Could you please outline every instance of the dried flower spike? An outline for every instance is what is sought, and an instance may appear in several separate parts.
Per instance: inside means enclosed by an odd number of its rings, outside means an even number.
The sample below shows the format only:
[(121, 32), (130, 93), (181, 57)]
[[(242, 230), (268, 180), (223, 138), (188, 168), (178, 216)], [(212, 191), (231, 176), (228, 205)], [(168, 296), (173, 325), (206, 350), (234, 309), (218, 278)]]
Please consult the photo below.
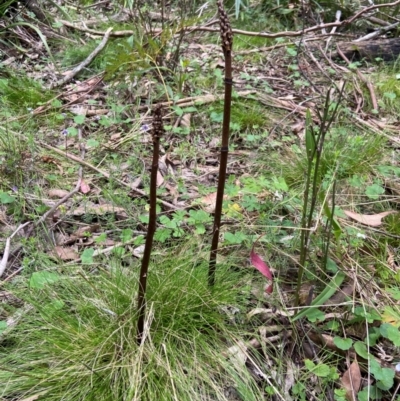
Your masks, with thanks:
[(153, 142), (156, 138), (160, 138), (164, 133), (164, 129), (162, 119), (163, 115), (162, 110), (162, 106), (160, 105), (156, 105), (153, 110), (152, 112), (153, 118), (153, 123), (152, 130)]
[(222, 1), (223, 0), (218, 0), (217, 3), (220, 20), (220, 28), (222, 43), (222, 45), (224, 52), (229, 52), (232, 50), (233, 36), (232, 30), (231, 27), (228, 16), (223, 6)]
[(137, 334), (137, 342), (139, 346), (143, 341), (146, 306), (146, 291), (148, 271), (152, 249), (153, 239), (156, 228), (157, 212), (156, 214), (157, 198), (157, 180), (159, 156), (159, 139), (164, 133), (164, 129), (162, 120), (163, 112), (162, 106), (156, 105), (152, 111), (153, 121), (152, 131), (153, 145), (153, 155), (150, 182), (150, 197), (149, 220), (148, 229), (142, 261), (139, 279), (138, 300), (138, 305), (137, 309), (138, 313)]

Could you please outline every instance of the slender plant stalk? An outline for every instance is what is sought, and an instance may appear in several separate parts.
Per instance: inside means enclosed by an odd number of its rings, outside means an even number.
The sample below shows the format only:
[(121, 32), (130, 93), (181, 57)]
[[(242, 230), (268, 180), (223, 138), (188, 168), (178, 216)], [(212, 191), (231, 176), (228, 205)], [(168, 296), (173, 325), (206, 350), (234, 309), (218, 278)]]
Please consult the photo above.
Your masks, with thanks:
[(228, 156), (230, 125), (231, 104), (232, 84), (232, 57), (231, 53), (233, 40), (233, 36), (231, 27), (227, 13), (225, 11), (221, 0), (218, 0), (217, 3), (220, 20), (220, 28), (222, 43), (222, 47), (225, 59), (225, 84), (224, 107), (220, 164), (216, 203), (214, 216), (213, 233), (210, 256), (208, 282), (211, 287), (215, 284), (215, 279), (216, 262), (221, 221), (222, 208), (225, 184), (226, 176), (226, 171)]
[(156, 221), (157, 217), (156, 213), (157, 187), (157, 178), (159, 155), (159, 141), (164, 132), (162, 120), (162, 107), (158, 104), (153, 110), (153, 125), (152, 129), (153, 145), (153, 155), (151, 171), (150, 192), (150, 204), (148, 229), (140, 273), (138, 295), (138, 307), (137, 341), (139, 346), (142, 341), (143, 337), (146, 306), (146, 300), (145, 298), (148, 272), (149, 263), (152, 249), (153, 239), (156, 228)]
[(307, 168), (301, 225), (302, 227), (300, 249), (300, 256), (295, 301), (295, 305), (298, 306), (300, 299), (300, 292), (304, 271), (305, 264), (308, 256), (312, 230), (314, 212), (316, 205), (321, 184), (323, 177), (320, 177), (319, 169), (320, 169), (322, 154), (326, 136), (336, 116), (343, 92), (344, 85), (339, 94), (339, 98), (332, 111), (331, 108), (330, 95), (331, 91), (328, 91), (325, 102), (324, 109), (322, 114), (317, 110), (320, 122), (320, 127), (318, 133), (315, 132), (310, 111), (307, 112), (306, 125), (306, 150), (308, 167)]

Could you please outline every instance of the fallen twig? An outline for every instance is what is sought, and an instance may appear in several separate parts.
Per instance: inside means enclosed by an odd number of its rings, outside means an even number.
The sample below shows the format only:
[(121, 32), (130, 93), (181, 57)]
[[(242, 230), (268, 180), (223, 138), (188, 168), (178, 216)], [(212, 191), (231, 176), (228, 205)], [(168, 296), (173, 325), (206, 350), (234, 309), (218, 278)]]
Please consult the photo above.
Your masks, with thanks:
[[(94, 35), (103, 36), (105, 35), (107, 31), (105, 32), (96, 30), (81, 26), (78, 25), (65, 20), (57, 20), (58, 23), (61, 23), (66, 26), (80, 31), (89, 33)], [(124, 31), (118, 31), (110, 32), (109, 36), (116, 37), (122, 37), (134, 35), (136, 32), (132, 30), (126, 30)], [(109, 28), (109, 30), (111, 29), (113, 28)]]
[(112, 28), (108, 28), (104, 35), (103, 39), (94, 51), (80, 64), (75, 68), (74, 68), (72, 72), (52, 85), (50, 85), (50, 89), (52, 89), (56, 87), (61, 86), (68, 82), (84, 68), (92, 62), (95, 57), (99, 54), (101, 50), (105, 47), (110, 36), (110, 34), (113, 28), (111, 27)]
[[(185, 98), (175, 101), (169, 101), (158, 103), (158, 105), (165, 107), (173, 105), (179, 105), (180, 107), (184, 107), (201, 104), (210, 103), (224, 99), (224, 94), (215, 95), (207, 94), (209, 95), (204, 95), (193, 97)], [(248, 90), (246, 91), (236, 92), (235, 95), (239, 97), (244, 97), (256, 93), (256, 90)], [(139, 109), (144, 109), (149, 106), (140, 106)]]
[(367, 40), (369, 40), (382, 35), (391, 30), (392, 30), (397, 27), (400, 23), (400, 22), (396, 22), (392, 24), (385, 27), (383, 27), (375, 31), (364, 36), (353, 41), (355, 43)]

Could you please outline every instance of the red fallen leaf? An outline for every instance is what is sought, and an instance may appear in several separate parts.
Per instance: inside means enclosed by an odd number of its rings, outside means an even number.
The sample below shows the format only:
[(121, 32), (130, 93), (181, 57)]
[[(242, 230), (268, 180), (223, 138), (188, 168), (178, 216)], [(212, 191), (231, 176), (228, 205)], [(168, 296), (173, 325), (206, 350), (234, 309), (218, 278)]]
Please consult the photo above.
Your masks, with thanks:
[(89, 185), (85, 183), (84, 179), (83, 181), (82, 179), (80, 187), (80, 191), (84, 194), (88, 193), (91, 190)]
[(271, 272), (268, 266), (258, 254), (254, 252), (254, 245), (253, 247), (250, 256), (250, 260), (252, 265), (272, 283), (265, 289), (265, 292), (270, 293), (268, 294), (272, 293), (273, 289), (273, 277)]

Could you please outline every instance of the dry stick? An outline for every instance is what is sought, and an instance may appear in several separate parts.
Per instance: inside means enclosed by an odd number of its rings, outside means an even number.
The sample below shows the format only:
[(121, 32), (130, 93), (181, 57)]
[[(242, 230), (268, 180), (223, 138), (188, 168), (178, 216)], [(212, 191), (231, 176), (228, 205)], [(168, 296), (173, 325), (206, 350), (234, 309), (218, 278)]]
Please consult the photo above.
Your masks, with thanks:
[(383, 27), (375, 31), (364, 36), (353, 41), (353, 43), (356, 43), (372, 39), (382, 35), (391, 30), (392, 30), (397, 27), (400, 23), (400, 22), (396, 22), (392, 24), (385, 27)]
[(111, 27), (106, 31), (102, 40), (95, 50), (80, 64), (75, 68), (74, 68), (72, 72), (52, 85), (50, 85), (50, 89), (52, 89), (56, 87), (61, 86), (73, 79), (74, 76), (78, 74), (81, 70), (91, 63), (92, 61), (100, 52), (105, 47), (110, 36), (110, 34), (113, 28)]
[[(248, 36), (254, 36), (268, 38), (293, 37), (301, 36), (302, 34), (319, 30), (323, 28), (338, 27), (345, 24), (347, 20), (346, 21), (321, 24), (311, 27), (301, 31), (285, 31), (274, 33), (243, 31), (245, 30), (232, 29), (232, 33)], [(206, 26), (187, 26), (175, 32), (178, 34), (183, 30), (187, 31), (190, 33), (198, 31), (209, 32), (219, 32), (220, 28), (214, 28)], [(71, 28), (96, 35), (102, 36), (106, 33), (103, 31), (97, 31), (92, 29), (81, 27), (64, 20), (57, 20), (62, 24)], [(116, 31), (110, 34), (110, 36), (117, 37), (122, 37), (134, 35), (135, 31), (127, 30), (125, 31)], [(156, 29), (152, 32), (155, 34), (160, 34), (163, 29)]]
[[(72, 154), (66, 152), (62, 150), (51, 146), (41, 141), (38, 141), (40, 145), (56, 153), (79, 163), (82, 165), (87, 167), (96, 172), (100, 174), (109, 180), (111, 179), (111, 175), (109, 173), (99, 169), (91, 164)], [(113, 178), (116, 182), (128, 188), (142, 196), (147, 196), (147, 194), (143, 191), (130, 185), (130, 184), (116, 178)], [(162, 200), (159, 200), (161, 204), (169, 210), (176, 210), (177, 207), (170, 203)]]
[[(215, 101), (223, 100), (224, 95), (218, 95), (206, 94), (208, 95), (203, 95), (192, 97), (185, 98), (174, 101), (169, 101), (157, 103), (164, 107), (174, 105), (178, 105), (182, 107), (187, 107), (193, 105), (211, 103)], [(247, 90), (245, 91), (236, 92), (237, 97), (244, 97), (257, 92), (254, 90)], [(149, 107), (144, 105), (139, 107), (139, 111)]]
[(146, 304), (145, 297), (147, 281), (148, 270), (152, 248), (154, 234), (156, 229), (156, 222), (157, 216), (156, 212), (157, 194), (157, 179), (159, 155), (159, 141), (164, 132), (162, 120), (162, 107), (158, 105), (153, 109), (153, 125), (152, 129), (153, 143), (153, 156), (151, 172), (150, 193), (150, 200), (149, 221), (148, 228), (139, 279), (138, 302), (138, 308), (137, 340), (138, 346), (142, 343), (144, 327)]
[(209, 286), (213, 286), (215, 282), (216, 259), (217, 257), (221, 220), (222, 208), (226, 175), (229, 145), (229, 130), (231, 106), (232, 84), (233, 84), (232, 75), (232, 66), (231, 53), (233, 40), (233, 36), (231, 26), (226, 12), (223, 7), (221, 0), (218, 0), (217, 3), (220, 20), (220, 28), (222, 43), (222, 47), (225, 59), (225, 88), (224, 109), (221, 147), (220, 166), (216, 201), (214, 217), (213, 234), (210, 256), (208, 282)]

